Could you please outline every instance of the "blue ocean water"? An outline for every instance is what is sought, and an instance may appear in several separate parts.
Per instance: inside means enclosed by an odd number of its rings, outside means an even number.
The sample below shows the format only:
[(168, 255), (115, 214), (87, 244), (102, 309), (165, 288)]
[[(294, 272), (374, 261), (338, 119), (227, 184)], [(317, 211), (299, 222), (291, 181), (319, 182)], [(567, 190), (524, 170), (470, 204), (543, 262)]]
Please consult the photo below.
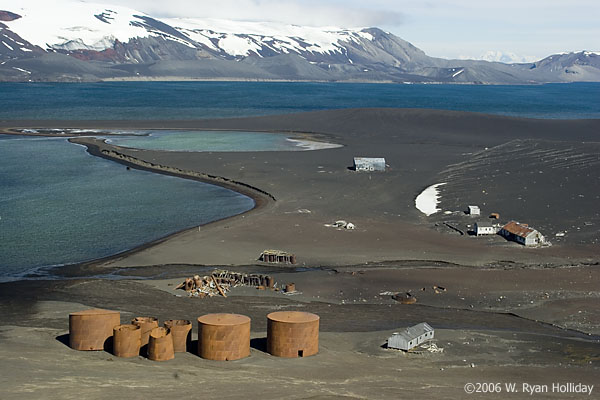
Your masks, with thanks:
[[(252, 207), (252, 199), (215, 186), (139, 171), (127, 171), (121, 165), (88, 155), (83, 148), (68, 143), (63, 139), (28, 138), (0, 135), (0, 279), (9, 279), (36, 267), (84, 261), (120, 252), (185, 228), (239, 213)], [(129, 82), (125, 83), (0, 83), (0, 120), (29, 119), (119, 120), (187, 119), (253, 116), (352, 107), (401, 107), (457, 110), (539, 118), (600, 118), (600, 83), (553, 84), (533, 86), (412, 85), (380, 84), (214, 82)], [(150, 138), (131, 138), (144, 141), (140, 148), (153, 141), (160, 146), (172, 145), (180, 139), (162, 138), (160, 134)], [(249, 144), (260, 140), (256, 137), (242, 143), (223, 143), (222, 149), (250, 149)], [(278, 137), (273, 135), (259, 146), (277, 146)], [(185, 132), (180, 132), (180, 137), (190, 145)]]
[(191, 119), (265, 115), (337, 108), (368, 107), (396, 107), (446, 109), (538, 118), (600, 118), (600, 83), (547, 84), (543, 85), (427, 85), (327, 83), (204, 82), (105, 82), (96, 83), (0, 83), (0, 119)]
[(95, 259), (124, 251), (183, 229), (240, 213), (253, 207), (253, 200), (236, 192), (212, 185), (133, 169), (128, 170), (122, 165), (87, 154), (84, 147), (68, 143), (61, 138), (36, 138), (0, 135), (0, 280), (12, 279), (37, 267), (72, 263)]

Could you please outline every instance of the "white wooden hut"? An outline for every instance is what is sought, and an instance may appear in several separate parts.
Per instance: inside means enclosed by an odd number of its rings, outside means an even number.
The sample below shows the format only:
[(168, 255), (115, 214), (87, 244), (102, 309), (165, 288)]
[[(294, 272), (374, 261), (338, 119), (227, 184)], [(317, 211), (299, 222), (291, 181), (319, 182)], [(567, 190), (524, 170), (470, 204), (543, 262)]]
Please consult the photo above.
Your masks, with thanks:
[(493, 235), (497, 233), (497, 230), (495, 226), (490, 222), (484, 221), (479, 221), (481, 222), (476, 222), (474, 225), (474, 229), (475, 233), (477, 236), (486, 235)]
[(387, 344), (388, 348), (393, 348), (407, 351), (417, 346), (426, 341), (433, 339), (434, 335), (434, 329), (427, 323), (424, 322), (408, 328), (400, 332), (395, 333), (390, 337), (388, 339)]
[(385, 171), (386, 165), (385, 158), (376, 158), (358, 157), (354, 157), (354, 167), (355, 171), (359, 172), (364, 171), (370, 172), (377, 171)]
[(479, 206), (471, 205), (469, 205), (468, 208), (468, 214), (472, 216), (479, 216), (481, 213)]

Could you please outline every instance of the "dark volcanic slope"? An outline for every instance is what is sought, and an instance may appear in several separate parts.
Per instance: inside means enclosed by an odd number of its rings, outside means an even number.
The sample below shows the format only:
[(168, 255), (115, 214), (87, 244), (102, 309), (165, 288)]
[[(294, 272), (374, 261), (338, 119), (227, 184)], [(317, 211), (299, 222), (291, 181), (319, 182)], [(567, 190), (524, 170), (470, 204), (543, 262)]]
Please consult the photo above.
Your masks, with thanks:
[[(490, 149), (474, 153), (468, 160), (451, 166), (441, 173), (439, 180), (448, 183), (440, 189), (443, 197), (441, 205), (444, 210), (463, 210), (467, 204), (479, 204), (487, 212), (501, 212), (508, 218), (532, 224), (548, 236), (552, 242), (564, 241), (596, 244), (600, 242), (600, 210), (597, 206), (600, 202), (600, 143), (539, 141), (530, 139), (513, 141)], [(559, 232), (566, 233), (566, 237), (554, 235)]]
[(0, 127), (83, 128), (89, 127), (100, 128), (133, 128), (232, 129), (266, 131), (288, 131), (322, 133), (332, 135), (343, 141), (364, 143), (365, 138), (371, 141), (397, 143), (429, 143), (462, 144), (477, 146), (496, 145), (516, 139), (537, 139), (561, 141), (600, 141), (600, 120), (567, 120), (529, 119), (469, 112), (422, 109), (373, 108), (360, 108), (319, 111), (270, 116), (223, 119), (179, 120), (82, 121), (38, 120), (0, 120)]

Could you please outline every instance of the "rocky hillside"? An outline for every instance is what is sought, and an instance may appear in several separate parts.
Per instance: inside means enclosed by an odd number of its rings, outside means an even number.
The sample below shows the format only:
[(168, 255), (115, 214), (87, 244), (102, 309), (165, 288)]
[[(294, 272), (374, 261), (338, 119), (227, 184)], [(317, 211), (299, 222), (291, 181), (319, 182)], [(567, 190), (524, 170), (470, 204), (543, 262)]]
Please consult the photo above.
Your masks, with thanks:
[(106, 79), (211, 79), (412, 82), (431, 83), (532, 83), (586, 81), (600, 81), (600, 54), (589, 52), (554, 55), (535, 63), (513, 64), (468, 60), (448, 60), (430, 57), (407, 41), (377, 28), (347, 29), (305, 27), (272, 23), (249, 23), (220, 20), (182, 19), (159, 19), (128, 8), (66, 0), (49, 1), (35, 0), (22, 4), (9, 0), (0, 0), (0, 81), (94, 81)]

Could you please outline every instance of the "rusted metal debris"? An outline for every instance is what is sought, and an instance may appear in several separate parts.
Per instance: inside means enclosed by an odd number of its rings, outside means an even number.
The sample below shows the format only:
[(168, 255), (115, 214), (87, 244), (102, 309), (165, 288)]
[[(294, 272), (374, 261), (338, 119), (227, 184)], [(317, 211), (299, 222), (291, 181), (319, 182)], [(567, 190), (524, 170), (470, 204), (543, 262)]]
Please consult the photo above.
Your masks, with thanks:
[(442, 292), (446, 292), (444, 291), (448, 290), (444, 287), (436, 285), (435, 284), (432, 288), (436, 294), (438, 294)]
[(402, 304), (413, 304), (417, 302), (417, 299), (411, 293), (407, 292), (405, 293), (397, 293), (393, 295), (392, 294), (392, 299), (396, 300)]
[(274, 278), (268, 275), (254, 274), (247, 274), (223, 270), (215, 270), (210, 275), (202, 276), (196, 275), (185, 279), (185, 281), (178, 285), (174, 290), (182, 289), (189, 293), (189, 297), (198, 297), (203, 298), (207, 296), (211, 297), (219, 295), (227, 297), (226, 293), (233, 287), (244, 286), (263, 288), (267, 290), (273, 290), (275, 286), (275, 282)]

